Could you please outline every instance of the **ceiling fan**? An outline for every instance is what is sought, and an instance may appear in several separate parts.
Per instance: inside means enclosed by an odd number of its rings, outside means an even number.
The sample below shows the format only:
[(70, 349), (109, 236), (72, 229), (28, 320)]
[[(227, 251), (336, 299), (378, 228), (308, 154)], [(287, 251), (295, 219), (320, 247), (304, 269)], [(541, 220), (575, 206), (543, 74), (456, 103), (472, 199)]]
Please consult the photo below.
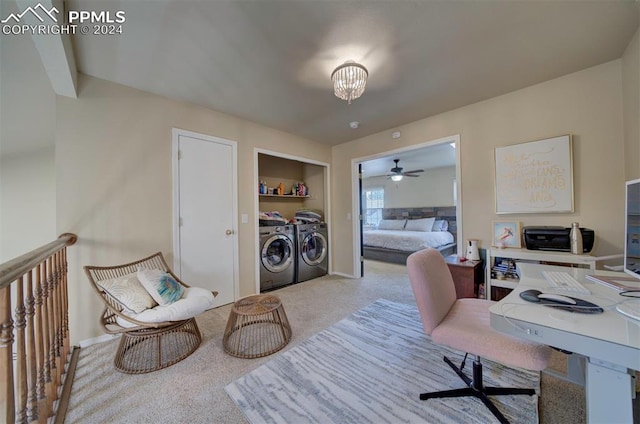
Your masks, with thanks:
[(391, 174), (387, 175), (387, 177), (396, 182), (401, 181), (404, 176), (411, 177), (419, 177), (419, 175), (414, 175), (418, 173), (424, 172), (424, 170), (420, 169), (409, 171), (403, 172), (403, 168), (398, 165), (400, 159), (394, 159), (395, 165), (394, 167), (390, 169)]

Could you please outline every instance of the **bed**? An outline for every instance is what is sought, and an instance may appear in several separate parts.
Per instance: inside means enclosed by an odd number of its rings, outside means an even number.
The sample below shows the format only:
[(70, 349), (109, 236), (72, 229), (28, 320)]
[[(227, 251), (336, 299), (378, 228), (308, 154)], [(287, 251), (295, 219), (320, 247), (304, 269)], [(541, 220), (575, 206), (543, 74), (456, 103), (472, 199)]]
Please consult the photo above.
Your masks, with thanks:
[(437, 249), (444, 257), (456, 253), (456, 235), (448, 229), (451, 225), (449, 220), (441, 217), (435, 217), (421, 218), (412, 219), (383, 219), (377, 229), (363, 231), (363, 256), (367, 259), (371, 259), (395, 263), (405, 264), (407, 258), (411, 253), (429, 247)]

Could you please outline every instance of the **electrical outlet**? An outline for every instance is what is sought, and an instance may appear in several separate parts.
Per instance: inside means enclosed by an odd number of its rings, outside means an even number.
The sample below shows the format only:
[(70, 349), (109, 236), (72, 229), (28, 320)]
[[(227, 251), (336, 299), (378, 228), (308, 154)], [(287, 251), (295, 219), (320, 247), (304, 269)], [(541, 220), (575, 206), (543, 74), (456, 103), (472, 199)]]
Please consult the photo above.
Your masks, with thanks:
[(538, 337), (542, 337), (542, 331), (534, 328), (522, 328), (523, 333), (524, 332), (528, 335), (532, 335)]

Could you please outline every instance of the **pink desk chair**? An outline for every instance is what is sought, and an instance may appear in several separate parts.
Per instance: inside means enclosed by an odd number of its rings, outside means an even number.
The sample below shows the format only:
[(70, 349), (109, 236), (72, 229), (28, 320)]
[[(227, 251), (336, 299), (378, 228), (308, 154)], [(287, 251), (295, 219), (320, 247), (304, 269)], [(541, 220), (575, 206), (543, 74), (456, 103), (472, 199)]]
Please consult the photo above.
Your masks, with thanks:
[(488, 308), (496, 302), (490, 300), (467, 298), (457, 300), (453, 279), (443, 257), (437, 250), (429, 248), (414, 253), (407, 258), (408, 273), (425, 331), (435, 343), (465, 352), (475, 356), (473, 364), (473, 379), (466, 376), (463, 371), (465, 360), (458, 368), (445, 355), (444, 360), (467, 384), (466, 388), (419, 394), (421, 399), (474, 396), (480, 399), (503, 424), (509, 422), (488, 397), (492, 395), (509, 395), (516, 394), (531, 395), (535, 394), (535, 389), (487, 387), (483, 385), (481, 356), (510, 366), (539, 371), (545, 368), (551, 354), (550, 347), (514, 338), (498, 332), (490, 326)]

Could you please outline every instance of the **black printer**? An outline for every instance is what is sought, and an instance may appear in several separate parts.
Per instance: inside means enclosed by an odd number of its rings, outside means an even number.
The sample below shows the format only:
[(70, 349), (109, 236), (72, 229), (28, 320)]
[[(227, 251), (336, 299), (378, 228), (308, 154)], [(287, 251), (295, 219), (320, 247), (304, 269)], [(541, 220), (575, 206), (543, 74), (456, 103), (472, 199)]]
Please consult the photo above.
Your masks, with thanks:
[[(523, 229), (524, 240), (527, 249), (532, 250), (558, 251), (567, 252), (571, 252), (570, 234), (571, 228), (556, 226), (528, 226)], [(593, 230), (580, 227), (583, 241), (583, 253), (587, 253), (591, 251), (594, 243), (595, 235)]]

